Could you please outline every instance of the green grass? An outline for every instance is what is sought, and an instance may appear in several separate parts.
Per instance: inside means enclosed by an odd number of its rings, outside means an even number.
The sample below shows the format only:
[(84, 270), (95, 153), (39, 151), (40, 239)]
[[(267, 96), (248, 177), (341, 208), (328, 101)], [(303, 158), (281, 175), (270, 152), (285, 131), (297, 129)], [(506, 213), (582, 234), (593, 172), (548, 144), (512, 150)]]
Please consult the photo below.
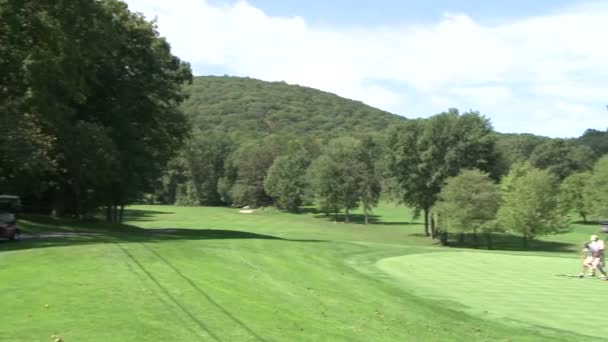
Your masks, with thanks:
[(516, 323), (533, 325), (598, 337), (608, 336), (608, 327), (599, 324), (588, 316), (594, 305), (608, 301), (607, 284), (597, 278), (581, 279), (571, 276), (579, 270), (572, 258), (547, 257), (524, 255), (509, 255), (494, 253), (467, 252), (453, 253), (443, 253), (410, 255), (383, 259), (378, 262), (379, 268), (396, 277), (405, 289), (418, 296), (437, 299), (441, 303), (454, 303), (455, 307), (479, 316)]
[(505, 250), (492, 251), (439, 247), (432, 240), (420, 236), (422, 227), (405, 208), (385, 204), (376, 211), (373, 225), (334, 223), (332, 219), (309, 210), (301, 214), (287, 214), (271, 209), (259, 210), (252, 214), (240, 214), (237, 209), (158, 206), (129, 207), (125, 226), (31, 217), (22, 223), (29, 233), (65, 232), (69, 236), (29, 239), (16, 243), (0, 242), (0, 341), (52, 341), (51, 335), (61, 335), (64, 341), (134, 341), (157, 340), (182, 341), (358, 341), (451, 340), (532, 341), (541, 339), (566, 340), (594, 340), (606, 332), (599, 321), (593, 330), (586, 321), (593, 322), (594, 309), (605, 299), (602, 292), (608, 284), (589, 279), (580, 280), (556, 275), (577, 273), (579, 264), (576, 245), (598, 229), (593, 226), (577, 226), (574, 232), (536, 243), (537, 252), (516, 252), (516, 241), (506, 235), (497, 247)]

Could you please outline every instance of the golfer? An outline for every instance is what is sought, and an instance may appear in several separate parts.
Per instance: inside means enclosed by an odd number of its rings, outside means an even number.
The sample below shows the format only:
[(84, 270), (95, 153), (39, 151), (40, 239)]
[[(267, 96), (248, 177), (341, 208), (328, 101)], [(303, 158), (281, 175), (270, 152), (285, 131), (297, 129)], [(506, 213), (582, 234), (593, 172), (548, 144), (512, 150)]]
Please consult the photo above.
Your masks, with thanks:
[(605, 245), (603, 240), (599, 240), (598, 236), (593, 234), (590, 238), (590, 243), (592, 247), (593, 250), (597, 253), (598, 259), (596, 263), (600, 264), (603, 269), (605, 267), (604, 258), (604, 253)]
[(584, 258), (582, 267), (582, 271), (579, 275), (580, 278), (584, 277), (585, 270), (589, 268), (589, 276), (594, 276), (596, 269), (600, 271), (602, 280), (606, 280), (606, 274), (604, 270), (603, 263), (604, 242), (598, 239), (597, 235), (592, 235), (590, 241), (584, 244), (584, 250), (583, 248)]
[(590, 243), (591, 242), (587, 242), (583, 244), (582, 254), (583, 252), (583, 257), (581, 273), (579, 273), (579, 278), (583, 278), (587, 270), (589, 271), (589, 275), (592, 276), (594, 275), (594, 272), (592, 264), (594, 259), (593, 256), (594, 252)]

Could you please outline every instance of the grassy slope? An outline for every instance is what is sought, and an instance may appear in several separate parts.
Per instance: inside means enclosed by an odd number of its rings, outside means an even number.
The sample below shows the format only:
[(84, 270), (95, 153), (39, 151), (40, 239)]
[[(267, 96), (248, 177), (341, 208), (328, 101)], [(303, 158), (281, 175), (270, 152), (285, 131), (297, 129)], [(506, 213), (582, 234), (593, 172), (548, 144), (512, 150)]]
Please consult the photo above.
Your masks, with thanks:
[[(49, 341), (52, 334), (59, 334), (67, 341), (215, 340), (226, 341), (269, 340), (290, 340), (399, 341), (407, 339), (426, 340), (535, 340), (541, 337), (559, 340), (584, 339), (581, 335), (547, 329), (540, 332), (509, 322), (480, 318), (478, 312), (461, 313), (461, 308), (438, 300), (425, 280), (433, 282), (431, 274), (442, 275), (441, 270), (427, 272), (432, 266), (418, 272), (427, 274), (420, 282), (412, 284), (389, 277), (374, 265), (380, 259), (408, 254), (415, 258), (420, 253), (453, 251), (432, 246), (429, 240), (418, 236), (422, 228), (418, 223), (404, 222), (411, 216), (402, 209), (386, 205), (377, 211), (377, 224), (370, 226), (339, 224), (313, 214), (292, 215), (269, 210), (240, 215), (237, 210), (224, 208), (136, 207), (129, 212), (129, 223), (144, 228), (175, 228), (171, 231), (156, 231), (131, 227), (113, 227), (102, 224), (89, 224), (35, 220), (26, 224), (29, 231), (94, 231), (100, 235), (53, 239), (26, 240), (16, 244), (0, 243), (0, 315), (0, 341)], [(435, 299), (423, 299), (409, 293), (416, 290)], [(563, 242), (578, 240), (579, 235), (558, 237)], [(594, 228), (582, 227), (581, 238)]]

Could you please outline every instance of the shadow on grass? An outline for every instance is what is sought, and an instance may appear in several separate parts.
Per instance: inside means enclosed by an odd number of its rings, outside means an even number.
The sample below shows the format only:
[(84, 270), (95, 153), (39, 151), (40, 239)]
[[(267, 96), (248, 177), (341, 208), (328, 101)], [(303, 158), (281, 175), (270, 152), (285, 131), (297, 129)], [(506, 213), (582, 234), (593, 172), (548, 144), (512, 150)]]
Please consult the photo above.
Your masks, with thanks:
[[(398, 226), (423, 225), (423, 224), (418, 222), (398, 221), (394, 222), (388, 221), (382, 221), (381, 216), (369, 214), (368, 217), (368, 223), (371, 225)], [(331, 214), (327, 214), (319, 213), (313, 217), (319, 219), (324, 219), (328, 221), (334, 222), (345, 223), (346, 216), (342, 213), (340, 213), (337, 215)], [(365, 224), (365, 216), (362, 214), (349, 214), (349, 224)]]
[(570, 223), (574, 224), (588, 226), (597, 226), (599, 229), (600, 224), (598, 222), (590, 221), (584, 221), (580, 220), (578, 221), (573, 221)]
[(85, 221), (61, 219), (56, 219), (46, 216), (31, 215), (23, 218), (19, 223), (24, 238), (19, 241), (0, 240), (0, 252), (4, 251), (39, 248), (90, 244), (107, 243), (138, 243), (142, 242), (149, 243), (182, 240), (211, 240), (234, 239), (260, 239), (282, 241), (313, 242), (323, 242), (323, 240), (306, 240), (286, 239), (274, 236), (241, 231), (214, 229), (192, 229), (178, 228), (156, 229), (145, 229), (130, 225), (115, 224), (92, 220)]
[[(323, 219), (332, 222), (345, 223), (346, 216), (341, 212), (336, 215), (335, 213), (327, 213), (315, 207), (301, 207), (296, 211), (289, 211), (289, 213), (301, 215), (304, 214), (310, 214), (317, 219)], [(372, 214), (368, 214), (368, 223), (374, 225), (400, 226), (413, 225), (421, 225), (424, 223), (418, 222), (398, 221), (400, 222), (383, 221), (380, 216)], [(362, 214), (355, 214), (351, 213), (349, 216), (349, 224), (364, 224), (365, 220), (365, 216)]]
[(577, 248), (576, 244), (560, 242), (550, 241), (546, 241), (539, 239), (528, 240), (527, 244), (527, 248), (524, 248), (522, 236), (503, 233), (495, 233), (491, 234), (491, 248), (488, 247), (488, 241), (485, 235), (477, 234), (477, 243), (475, 243), (474, 234), (464, 234), (464, 241), (460, 241), (460, 234), (449, 234), (447, 247), (454, 248), (460, 248), (473, 249), (471, 248), (511, 251), (533, 251), (556, 252), (571, 252)]
[(124, 221), (151, 221), (155, 220), (155, 215), (170, 214), (174, 214), (174, 212), (160, 211), (149, 210), (129, 209), (125, 209), (124, 216)]
[(315, 207), (301, 207), (296, 211), (289, 211), (289, 213), (296, 214), (321, 214), (322, 212)]

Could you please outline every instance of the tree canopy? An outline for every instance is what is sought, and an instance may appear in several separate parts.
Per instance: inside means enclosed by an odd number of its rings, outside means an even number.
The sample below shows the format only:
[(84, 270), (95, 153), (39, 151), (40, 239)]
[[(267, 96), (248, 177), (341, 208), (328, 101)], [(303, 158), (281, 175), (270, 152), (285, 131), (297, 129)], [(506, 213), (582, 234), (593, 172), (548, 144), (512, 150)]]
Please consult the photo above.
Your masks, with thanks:
[(392, 124), (405, 121), (405, 118), (366, 105), (360, 102), (346, 99), (320, 90), (279, 82), (267, 82), (249, 78), (205, 76), (194, 78), (192, 85), (186, 86), (185, 90), (189, 97), (181, 107), (191, 120), (194, 126), (204, 131), (213, 131), (228, 135), (237, 141), (252, 139), (260, 139), (269, 134), (294, 136), (305, 135), (328, 139), (360, 132), (372, 132), (384, 130)]
[(566, 216), (559, 204), (559, 179), (549, 171), (536, 168), (527, 163), (515, 163), (508, 175), (504, 177), (501, 183), (501, 205), (496, 216), (501, 227), (508, 231), (519, 233), (523, 238), (523, 245), (526, 249), (529, 241), (535, 237), (559, 232), (567, 229), (568, 223)]
[(436, 115), (426, 120), (412, 120), (401, 125), (392, 131), (388, 144), (389, 152), (388, 167), (401, 192), (401, 201), (424, 212), (425, 222), (425, 233), (429, 235), (428, 226), (428, 213), (431, 207), (436, 203), (438, 195), (446, 179), (457, 175), (462, 169), (475, 168), (486, 171), (490, 171), (496, 158), (492, 133), (492, 128), (488, 119), (475, 112), (471, 112), (460, 114), (455, 108), (446, 112)]
[[(489, 174), (476, 170), (464, 170), (456, 176), (448, 178), (439, 195), (439, 201), (436, 207), (441, 216), (441, 221), (443, 225), (442, 230), (453, 230), (457, 232), (473, 232), (475, 245), (477, 245), (477, 232), (488, 232), (492, 230), (497, 211), (499, 207), (499, 194), (497, 185), (489, 176)], [(492, 242), (488, 240), (489, 245)]]
[[(90, 207), (123, 205), (137, 198), (142, 192), (151, 190), (167, 161), (179, 147), (189, 128), (187, 120), (177, 106), (184, 100), (182, 85), (191, 79), (190, 66), (171, 54), (169, 45), (157, 32), (155, 24), (146, 20), (142, 15), (130, 12), (125, 3), (116, 0), (54, 1), (8, 0), (0, 3), (0, 108), (6, 122), (15, 127), (15, 134), (2, 138), (1, 159), (8, 158), (15, 163), (3, 167), (0, 186), (7, 188), (17, 178), (26, 178), (16, 183), (36, 182), (41, 185), (37, 191), (19, 188), (21, 195), (37, 197), (52, 204), (56, 211), (80, 215), (85, 213)], [(31, 153), (26, 159), (24, 153)]]

